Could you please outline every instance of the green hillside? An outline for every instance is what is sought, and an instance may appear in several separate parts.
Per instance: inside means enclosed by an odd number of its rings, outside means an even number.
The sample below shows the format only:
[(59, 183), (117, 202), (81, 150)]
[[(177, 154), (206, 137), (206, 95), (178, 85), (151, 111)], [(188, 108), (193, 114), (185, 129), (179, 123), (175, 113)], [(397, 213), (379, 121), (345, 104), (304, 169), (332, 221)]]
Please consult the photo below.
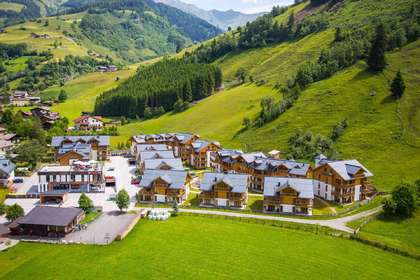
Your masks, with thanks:
[[(5, 279), (123, 279), (290, 279), (331, 279), (340, 274), (340, 279), (418, 279), (420, 275), (419, 261), (388, 252), (350, 240), (306, 232), (279, 228), (274, 226), (228, 220), (221, 218), (181, 216), (162, 222), (141, 220), (125, 240), (106, 246), (38, 244), (24, 242), (0, 254), (0, 278)], [(58, 269), (57, 264), (65, 264), (65, 268)]]
[[(420, 95), (418, 90), (420, 79), (416, 63), (420, 58), (420, 40), (386, 54), (389, 66), (383, 74), (372, 74), (367, 71), (365, 62), (361, 61), (352, 66), (338, 72), (331, 77), (311, 85), (304, 90), (291, 109), (273, 121), (259, 128), (253, 127), (246, 131), (242, 130), (242, 120), (246, 117), (253, 118), (259, 110), (259, 102), (264, 95), (276, 96), (276, 100), (281, 100), (281, 93), (271, 87), (277, 83), (285, 85), (287, 80), (294, 76), (299, 66), (306, 61), (317, 59), (322, 49), (328, 48), (333, 41), (335, 32), (332, 27), (350, 23), (349, 19), (355, 24), (372, 24), (372, 18), (382, 15), (384, 20), (390, 20), (394, 14), (409, 10), (416, 1), (370, 1), (346, 1), (337, 14), (333, 13), (330, 20), (330, 28), (299, 39), (247, 50), (235, 50), (214, 62), (223, 69), (227, 83), (235, 81), (236, 70), (243, 67), (255, 81), (263, 80), (264, 86), (257, 87), (254, 83), (228, 89), (202, 101), (185, 112), (174, 115), (169, 114), (149, 121), (132, 123), (120, 129), (121, 136), (115, 140), (114, 144), (128, 138), (133, 134), (146, 132), (187, 131), (198, 133), (203, 137), (218, 140), (226, 147), (242, 148), (249, 151), (258, 150), (268, 151), (272, 149), (287, 150), (289, 138), (300, 129), (328, 137), (331, 133), (333, 127), (346, 118), (349, 124), (344, 133), (334, 144), (340, 158), (357, 158), (375, 173), (375, 183), (380, 190), (389, 190), (402, 180), (413, 181), (419, 177), (417, 170), (420, 166), (420, 149), (420, 140), (419, 113)], [(400, 68), (408, 85), (404, 96), (399, 102), (389, 98), (389, 83)], [(308, 8), (306, 2), (292, 8), (297, 17), (315, 10)], [(290, 14), (290, 10), (275, 19), (283, 23)], [(238, 98), (252, 95), (254, 101)], [(393, 16), (397, 19), (401, 16)]]

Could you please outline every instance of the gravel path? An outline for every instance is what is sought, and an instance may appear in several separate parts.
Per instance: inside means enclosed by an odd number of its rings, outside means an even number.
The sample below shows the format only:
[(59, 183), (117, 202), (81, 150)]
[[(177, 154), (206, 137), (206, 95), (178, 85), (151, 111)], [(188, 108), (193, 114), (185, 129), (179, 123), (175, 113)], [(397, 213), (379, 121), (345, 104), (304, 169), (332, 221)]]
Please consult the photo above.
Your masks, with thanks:
[(268, 220), (280, 221), (298, 223), (304, 224), (308, 224), (324, 226), (334, 229), (351, 233), (355, 231), (351, 228), (346, 226), (348, 222), (372, 215), (382, 210), (382, 206), (377, 208), (373, 209), (358, 213), (358, 214), (348, 216), (335, 219), (325, 220), (319, 220), (305, 219), (282, 217), (278, 216), (260, 215), (250, 214), (231, 212), (227, 212), (207, 210), (179, 209), (180, 212), (191, 213), (203, 214), (208, 215), (215, 215), (235, 217), (250, 218)]

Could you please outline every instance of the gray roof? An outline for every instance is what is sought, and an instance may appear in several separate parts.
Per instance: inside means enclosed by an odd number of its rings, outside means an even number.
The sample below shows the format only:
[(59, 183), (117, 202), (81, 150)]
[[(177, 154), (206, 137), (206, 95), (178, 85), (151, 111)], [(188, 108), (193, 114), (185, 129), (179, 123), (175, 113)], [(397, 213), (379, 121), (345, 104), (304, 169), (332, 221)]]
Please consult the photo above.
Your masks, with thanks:
[(174, 155), (173, 151), (169, 150), (165, 150), (167, 151), (145, 151), (139, 152), (139, 157), (141, 160), (156, 159), (160, 158), (163, 159), (171, 159), (175, 158)]
[(364, 173), (365, 177), (372, 177), (373, 175), (369, 170), (362, 165), (359, 161), (355, 160), (345, 160), (341, 161), (337, 161), (326, 163), (345, 180), (351, 180), (355, 177), (354, 176), (360, 169), (364, 170)]
[(57, 136), (52, 138), (51, 146), (55, 148), (57, 148), (61, 146), (63, 141), (65, 140), (70, 141), (74, 143), (79, 142), (84, 143), (88, 143), (93, 140), (94, 140), (99, 142), (99, 146), (109, 146), (110, 141), (110, 137), (108, 136)]
[(140, 144), (136, 146), (138, 152), (147, 151), (166, 151), (170, 150), (166, 144)]
[(182, 160), (179, 158), (174, 158), (170, 159), (152, 159), (144, 160), (144, 168), (147, 169), (161, 169), (162, 166), (166, 165), (170, 167), (172, 171), (173, 170), (184, 170), (183, 163), (182, 165)]
[(253, 152), (255, 153), (250, 153), (242, 154), (241, 157), (248, 163), (250, 163), (258, 159), (261, 159), (266, 158), (265, 154), (261, 152)]
[(9, 175), (13, 172), (16, 166), (15, 165), (15, 164), (10, 161), (10, 160), (3, 156), (0, 156), (0, 170), (4, 173), (8, 174)]
[(185, 143), (191, 139), (194, 135), (189, 133), (175, 133), (174, 132), (173, 137), (177, 139), (182, 143)]
[(81, 155), (85, 158), (89, 158), (89, 157), (91, 153), (91, 145), (89, 144), (80, 143), (76, 142), (77, 143), (64, 144), (58, 151), (58, 155), (61, 156), (71, 151), (73, 151), (80, 154)]
[(257, 170), (271, 170), (276, 168), (280, 166), (283, 166), (287, 168), (289, 174), (296, 175), (305, 176), (307, 173), (310, 167), (310, 165), (306, 163), (298, 162), (297, 162), (293, 160), (281, 160), (270, 158), (260, 158), (255, 160), (255, 161), (251, 163), (251, 167), (252, 167)]
[(8, 227), (5, 225), (1, 223), (0, 224), (0, 236), (6, 235), (10, 233), (9, 227)]
[(34, 225), (39, 225), (62, 226), (66, 226), (70, 224), (76, 217), (83, 213), (82, 209), (76, 208), (65, 208), (57, 207), (37, 206), (28, 213), (23, 219), (19, 221), (19, 224)]
[(211, 142), (204, 140), (200, 139), (195, 141), (192, 143), (192, 146), (195, 152), (199, 152), (202, 149), (206, 147), (211, 144), (215, 144), (215, 145), (219, 146), (221, 145), (217, 142)]
[(298, 198), (314, 198), (313, 189), (313, 180), (311, 179), (296, 178), (282, 177), (265, 177), (264, 184), (264, 196), (275, 196), (278, 191), (287, 187), (291, 187), (299, 193)]
[(147, 143), (148, 140), (152, 140), (158, 142), (162, 142), (166, 141), (170, 136), (171, 138), (171, 134), (163, 133), (161, 134), (144, 134), (133, 136), (134, 141), (139, 144), (146, 143)]
[(169, 188), (172, 189), (185, 189), (185, 182), (187, 177), (187, 173), (186, 171), (174, 170), (145, 170), (143, 175), (140, 181), (140, 185), (138, 186), (145, 188), (149, 188), (152, 182), (159, 178), (160, 178), (169, 183)]
[(237, 174), (227, 173), (229, 174), (221, 173), (211, 173), (209, 172), (204, 174), (203, 180), (201, 181), (200, 188), (203, 191), (211, 191), (213, 186), (217, 183), (222, 182), (231, 187), (231, 192), (238, 193), (246, 193), (248, 186), (248, 175), (242, 174)]

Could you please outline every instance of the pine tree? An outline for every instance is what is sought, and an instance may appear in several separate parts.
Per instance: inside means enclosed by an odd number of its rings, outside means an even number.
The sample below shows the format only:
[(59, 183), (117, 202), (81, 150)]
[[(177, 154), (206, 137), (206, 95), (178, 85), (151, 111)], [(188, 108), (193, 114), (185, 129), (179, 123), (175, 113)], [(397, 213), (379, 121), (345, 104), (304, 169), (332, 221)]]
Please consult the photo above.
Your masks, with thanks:
[(58, 100), (59, 102), (63, 102), (67, 100), (68, 97), (66, 92), (65, 90), (61, 90), (59, 96), (58, 95)]
[(386, 61), (385, 55), (386, 43), (386, 37), (385, 30), (383, 24), (379, 24), (376, 28), (375, 32), (375, 36), (372, 42), (372, 45), (369, 54), (367, 62), (368, 65), (370, 70), (374, 72), (379, 72), (385, 69), (387, 64)]
[(393, 97), (397, 99), (401, 98), (406, 88), (404, 80), (400, 71), (398, 71), (391, 84), (390, 90)]

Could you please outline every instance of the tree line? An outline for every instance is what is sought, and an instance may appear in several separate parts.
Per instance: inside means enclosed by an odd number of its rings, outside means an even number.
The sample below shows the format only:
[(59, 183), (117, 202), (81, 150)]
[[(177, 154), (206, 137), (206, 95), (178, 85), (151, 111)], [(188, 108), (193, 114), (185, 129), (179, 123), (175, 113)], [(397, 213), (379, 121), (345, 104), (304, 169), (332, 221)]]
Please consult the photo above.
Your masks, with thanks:
[(222, 83), (222, 72), (217, 66), (186, 62), (181, 60), (173, 60), (166, 59), (148, 67), (140, 68), (136, 74), (120, 85), (117, 88), (104, 93), (97, 98), (95, 105), (95, 114), (107, 116), (125, 116), (131, 118), (151, 118), (172, 110), (176, 107), (179, 111), (179, 102), (183, 103), (188, 102), (196, 101), (211, 95), (213, 91), (221, 87)]

